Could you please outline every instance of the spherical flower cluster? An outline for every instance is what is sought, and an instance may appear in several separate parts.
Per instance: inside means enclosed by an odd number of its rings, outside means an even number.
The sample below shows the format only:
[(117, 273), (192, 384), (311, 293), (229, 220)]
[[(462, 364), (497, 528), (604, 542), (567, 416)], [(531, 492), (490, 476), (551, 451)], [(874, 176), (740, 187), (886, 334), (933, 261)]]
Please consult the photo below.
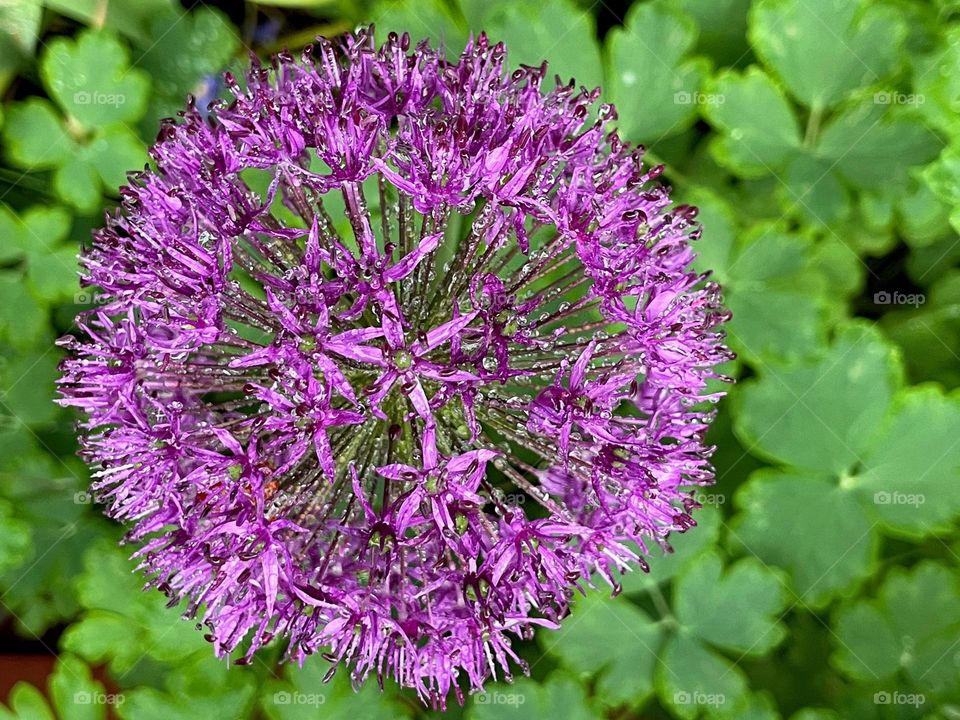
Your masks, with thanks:
[(150, 584), (186, 606), (220, 655), (238, 651), (242, 663), (273, 637), (283, 637), (292, 660), (318, 652), (359, 681), (391, 677), (437, 707), (523, 665), (513, 645), (537, 626), (556, 628), (576, 591), (599, 580), (610, 584), (670, 535), (693, 526), (691, 489), (713, 481), (704, 435), (712, 415), (706, 383), (729, 356), (717, 326), (726, 319), (717, 286), (691, 270), (696, 209), (672, 203), (653, 168), (609, 126), (616, 113), (592, 91), (545, 81), (546, 66), (507, 70), (505, 48), (480, 35), (457, 60), (393, 34), (378, 48), (367, 31), (250, 69), (244, 85), (225, 77), (235, 99), (164, 122), (151, 155), (156, 168), (131, 175), (121, 202), (82, 259), (85, 283), (100, 287), (106, 301), (78, 317), (79, 337), (64, 337), (63, 402), (84, 411), (82, 451), (96, 469), (94, 490), (110, 516), (127, 524)]

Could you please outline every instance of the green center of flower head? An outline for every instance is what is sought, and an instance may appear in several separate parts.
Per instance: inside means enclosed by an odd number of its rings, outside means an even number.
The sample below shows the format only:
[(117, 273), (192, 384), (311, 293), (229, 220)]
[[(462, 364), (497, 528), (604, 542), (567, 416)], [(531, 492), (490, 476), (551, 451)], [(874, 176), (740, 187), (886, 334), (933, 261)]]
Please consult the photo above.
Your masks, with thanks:
[(393, 361), (396, 368), (400, 370), (406, 370), (412, 367), (414, 360), (413, 354), (406, 350), (397, 350), (393, 355)]

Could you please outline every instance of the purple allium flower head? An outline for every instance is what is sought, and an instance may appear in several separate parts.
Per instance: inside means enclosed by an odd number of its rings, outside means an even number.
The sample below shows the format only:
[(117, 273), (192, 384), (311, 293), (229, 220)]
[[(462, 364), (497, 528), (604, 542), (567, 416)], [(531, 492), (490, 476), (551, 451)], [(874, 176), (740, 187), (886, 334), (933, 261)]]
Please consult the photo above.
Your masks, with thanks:
[(545, 88), (545, 66), (507, 71), (504, 46), (479, 35), (456, 61), (393, 34), (381, 48), (363, 31), (335, 47), (323, 40), (298, 60), (286, 53), (249, 70), (245, 90), (228, 74), (233, 102), (215, 104), (206, 118), (191, 105), (179, 121), (165, 121), (151, 153), (157, 169), (135, 174), (83, 261), (85, 282), (102, 288), (107, 302), (79, 316), (82, 339), (64, 338), (63, 402), (85, 411), (83, 453), (97, 469), (94, 489), (112, 517), (130, 524), (141, 568), (174, 601), (183, 597), (220, 655), (241, 647), (241, 663), (274, 637), (284, 637), (293, 660), (317, 652), (349, 667), (354, 680), (391, 677), (435, 706), (523, 665), (513, 645), (537, 626), (556, 628), (576, 590), (599, 580), (611, 584), (652, 546), (693, 525), (691, 488), (713, 481), (704, 436), (712, 415), (706, 383), (729, 354), (716, 327), (726, 318), (717, 287), (690, 269), (696, 209), (672, 203), (654, 168), (609, 128), (615, 111), (572, 83)]

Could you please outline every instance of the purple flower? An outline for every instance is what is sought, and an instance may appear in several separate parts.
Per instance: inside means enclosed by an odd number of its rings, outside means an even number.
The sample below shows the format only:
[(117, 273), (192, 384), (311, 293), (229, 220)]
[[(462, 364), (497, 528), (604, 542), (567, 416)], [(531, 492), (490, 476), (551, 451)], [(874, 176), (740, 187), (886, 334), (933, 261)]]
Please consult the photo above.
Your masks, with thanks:
[(504, 47), (479, 36), (456, 61), (394, 35), (379, 49), (366, 31), (335, 47), (324, 41), (297, 60), (286, 54), (249, 71), (245, 90), (227, 74), (234, 101), (214, 104), (207, 118), (191, 106), (179, 121), (165, 120), (151, 154), (157, 168), (132, 175), (119, 212), (108, 218), (83, 261), (85, 282), (102, 288), (110, 302), (79, 316), (82, 339), (64, 338), (63, 403), (83, 410), (83, 453), (97, 469), (94, 489), (110, 516), (130, 523), (140, 565), (159, 588), (206, 626), (218, 655), (240, 649), (242, 663), (273, 637), (284, 637), (293, 660), (315, 652), (349, 667), (354, 680), (391, 677), (437, 707), (522, 663), (512, 646), (537, 626), (558, 627), (575, 592), (599, 580), (612, 585), (652, 547), (693, 526), (691, 489), (713, 481), (705, 434), (717, 395), (705, 389), (728, 354), (717, 327), (726, 318), (717, 287), (692, 270), (695, 208), (673, 205), (652, 168), (609, 127), (615, 111), (572, 83), (544, 89), (545, 67), (506, 71)]

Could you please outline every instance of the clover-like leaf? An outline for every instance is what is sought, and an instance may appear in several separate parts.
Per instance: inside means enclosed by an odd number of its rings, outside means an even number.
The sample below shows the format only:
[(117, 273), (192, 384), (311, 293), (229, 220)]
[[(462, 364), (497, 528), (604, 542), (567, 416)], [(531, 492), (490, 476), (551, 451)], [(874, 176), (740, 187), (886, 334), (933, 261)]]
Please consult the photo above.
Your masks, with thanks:
[(473, 696), (467, 715), (468, 720), (508, 720), (518, 718), (562, 718), (572, 720), (599, 720), (604, 716), (591, 709), (584, 688), (563, 673), (554, 672), (541, 685), (525, 677), (510, 685), (490, 685), (485, 692)]
[(653, 689), (652, 678), (662, 637), (662, 628), (653, 622), (641, 609), (624, 598), (611, 599), (608, 593), (594, 590), (578, 601), (570, 618), (555, 633), (539, 635), (539, 639), (545, 650), (558, 657), (563, 664), (572, 671), (589, 676), (597, 676), (596, 684), (601, 697), (607, 705), (639, 705), (649, 697)]
[[(465, 45), (468, 33), (460, 17), (452, 11), (450, 5), (442, 0), (379, 0), (374, 6), (371, 15), (376, 18), (377, 34), (395, 32), (399, 35), (407, 31), (414, 38), (429, 38), (434, 48), (443, 45), (451, 53), (459, 53)], [(470, 3), (464, 3), (468, 8)]]
[(698, 190), (685, 198), (700, 207), (699, 220), (703, 227), (703, 237), (696, 246), (702, 255), (696, 261), (697, 269), (710, 272), (724, 287), (725, 300), (734, 315), (726, 327), (731, 346), (743, 357), (752, 362), (794, 360), (815, 354), (825, 342), (829, 283), (827, 275), (815, 268), (813, 243), (808, 236), (787, 232), (779, 225), (757, 223), (750, 232), (741, 234), (729, 206), (713, 193)]
[(3, 128), (3, 133), (7, 155), (16, 165), (38, 169), (54, 168), (63, 163), (71, 156), (73, 143), (69, 135), (63, 127), (54, 107), (46, 99), (31, 97), (21, 103), (8, 106), (6, 122)]
[(23, 284), (20, 272), (0, 270), (0, 336), (14, 348), (21, 349), (32, 346), (40, 340), (47, 328), (47, 314), (39, 299)]
[(78, 581), (80, 602), (86, 610), (80, 620), (69, 627), (62, 638), (63, 647), (92, 662), (108, 664), (113, 670), (121, 674), (131, 669), (139, 660), (148, 657), (165, 662), (180, 662), (194, 653), (209, 653), (210, 649), (191, 624), (166, 608), (163, 596), (155, 590), (143, 591), (143, 581), (133, 572), (133, 564), (118, 551), (104, 544), (97, 544), (89, 549), (84, 559), (84, 573)]
[(960, 435), (960, 396), (948, 396), (935, 386), (922, 386), (903, 391), (897, 398), (891, 417), (864, 454), (862, 467), (855, 477), (847, 479), (846, 484), (862, 495), (864, 500), (872, 504), (881, 521), (888, 529), (912, 535), (923, 535), (951, 530), (960, 511), (960, 445), (955, 441)]
[(32, 685), (24, 681), (20, 681), (13, 686), (8, 699), (9, 711), (0, 704), (0, 720), (56, 720), (43, 694)]
[(748, 11), (750, 4), (749, 0), (679, 0), (678, 5), (694, 19), (699, 29), (697, 50), (711, 57), (719, 64), (726, 66), (736, 64), (746, 56), (748, 52), (746, 37)]
[(798, 217), (820, 228), (826, 228), (847, 217), (851, 209), (851, 201), (850, 194), (833, 171), (832, 163), (804, 154), (792, 159), (787, 165), (783, 178), (783, 184), (778, 189), (782, 205), (791, 216)]
[(764, 563), (786, 569), (790, 575), (794, 591), (803, 607), (820, 608), (835, 596), (870, 574), (877, 548), (877, 539), (871, 522), (862, 506), (852, 494), (834, 482), (821, 477), (764, 470), (754, 473), (735, 495), (736, 505), (741, 511), (734, 522), (729, 536), (732, 545), (742, 551), (760, 558)]
[(748, 682), (744, 671), (702, 643), (688, 632), (680, 632), (668, 640), (660, 654), (660, 662), (656, 675), (657, 693), (662, 704), (670, 708), (674, 715), (685, 720), (691, 720), (705, 713), (720, 715), (735, 715), (743, 709), (748, 700)]
[(149, 37), (148, 28), (151, 21), (159, 14), (168, 13), (177, 5), (176, 0), (137, 0), (137, 2), (109, 2), (105, 4), (98, 0), (43, 0), (42, 4), (48, 8), (88, 26), (105, 27), (136, 40), (147, 41)]
[[(506, 44), (511, 65), (525, 64), (538, 66), (545, 58), (548, 62), (548, 76), (558, 75), (565, 83), (574, 77), (578, 84), (592, 88), (600, 85), (603, 77), (601, 58), (592, 14), (579, 7), (571, 0), (544, 0), (538, 3), (492, 3), (485, 0), (463, 0), (463, 11), (470, 29), (483, 29), (493, 38)], [(576, 48), (576, 52), (569, 52), (569, 48)]]
[(109, 32), (83, 31), (73, 40), (58, 37), (48, 45), (41, 62), (41, 73), (47, 90), (65, 112), (86, 128), (93, 129), (112, 124), (133, 122), (139, 119), (145, 109), (149, 88), (149, 79), (142, 70), (130, 67), (129, 51)]
[(11, 107), (12, 123), (4, 127), (4, 136), (8, 144), (10, 158), (17, 164), (33, 170), (54, 168), (53, 187), (59, 197), (83, 212), (93, 212), (101, 206), (104, 187), (113, 194), (119, 186), (125, 183), (127, 171), (142, 168), (147, 158), (144, 145), (128, 127), (121, 125), (108, 126), (90, 133), (73, 134), (64, 127), (49, 102), (34, 97)]
[(22, 563), (28, 555), (31, 547), (31, 527), (21, 519), (15, 516), (13, 505), (5, 500), (0, 499), (0, 574)]
[(749, 360), (760, 362), (771, 360), (787, 361), (807, 357), (817, 352), (824, 345), (826, 329), (827, 283), (825, 276), (811, 270), (814, 246), (809, 236), (786, 232), (778, 225), (757, 224), (752, 230), (741, 237), (735, 247), (726, 270), (725, 300), (733, 315), (727, 327), (732, 347)]
[(955, 231), (960, 232), (960, 145), (951, 145), (943, 150), (937, 160), (924, 168), (921, 173), (924, 180), (932, 192), (938, 196), (948, 207), (952, 208), (949, 218), (950, 223)]
[(401, 703), (398, 697), (384, 694), (378, 691), (375, 683), (367, 683), (357, 691), (353, 689), (347, 673), (338, 672), (330, 683), (323, 680), (331, 665), (320, 657), (315, 656), (308, 659), (302, 668), (292, 665), (287, 666), (282, 680), (269, 679), (259, 696), (259, 705), (265, 716), (271, 720), (309, 720), (319, 717), (332, 720), (353, 720), (359, 717), (372, 720), (390, 720), (409, 716), (409, 709)]
[(612, 29), (607, 40), (608, 68), (607, 90), (619, 113), (622, 133), (628, 138), (640, 141), (656, 141), (686, 129), (696, 117), (698, 105), (709, 99), (699, 91), (710, 65), (703, 58), (689, 58), (688, 53), (696, 41), (697, 28), (691, 19), (672, 5), (659, 2), (633, 4), (622, 28)]
[(937, 156), (943, 145), (941, 140), (925, 125), (920, 117), (914, 113), (875, 102), (864, 101), (849, 105), (827, 124), (817, 141), (816, 154), (836, 167), (839, 174), (856, 187), (868, 189), (884, 188), (896, 183), (904, 184), (908, 168), (928, 162)]
[(899, 59), (899, 49), (906, 34), (906, 28), (900, 16), (893, 8), (857, 0), (838, 2), (834, 0), (759, 0), (753, 7), (750, 20), (750, 37), (752, 45), (768, 66), (776, 72), (796, 99), (809, 107), (824, 108), (832, 106), (853, 90), (888, 76), (895, 68)]
[(0, 7), (0, 91), (5, 90), (15, 75), (33, 55), (41, 27), (43, 9), (39, 3), (29, 0), (6, 0)]
[(14, 686), (9, 697), (9, 711), (0, 704), (0, 720), (78, 720), (105, 720), (107, 703), (115, 701), (116, 696), (107, 695), (102, 684), (93, 678), (90, 668), (76, 658), (69, 655), (63, 655), (58, 658), (55, 669), (48, 679), (49, 701), (36, 687), (21, 681)]
[(780, 642), (787, 632), (776, 616), (786, 605), (788, 599), (783, 580), (772, 570), (753, 558), (739, 560), (725, 569), (723, 560), (715, 551), (703, 555), (685, 568), (675, 582), (674, 608), (677, 619), (684, 628), (704, 642), (743, 655), (763, 655)]
[(909, 570), (900, 568), (891, 570), (874, 600), (858, 600), (844, 607), (836, 614), (835, 625), (838, 643), (832, 660), (843, 673), (855, 679), (873, 681), (891, 677), (901, 672), (921, 689), (935, 692), (958, 687), (954, 650), (960, 627), (960, 583), (955, 572), (937, 563), (926, 561)]
[(930, 48), (928, 52), (913, 59), (913, 98), (919, 102), (918, 109), (933, 127), (955, 138), (960, 130), (960, 120), (958, 116), (956, 102), (960, 94), (960, 75), (953, 70), (960, 65), (960, 29), (953, 24), (944, 26), (944, 34), (938, 38), (936, 47)]
[(740, 174), (752, 177), (765, 175), (782, 165), (800, 149), (801, 140), (798, 125), (786, 97), (773, 81), (762, 70), (752, 67), (742, 74), (730, 71), (723, 72), (711, 83), (707, 84), (707, 93), (719, 101), (704, 105), (704, 112), (710, 122), (724, 133), (714, 140), (714, 150), (719, 162)]
[(896, 352), (881, 336), (877, 330), (856, 322), (844, 328), (835, 339), (828, 351), (815, 361), (784, 368), (764, 367), (760, 369), (760, 379), (747, 382), (741, 389), (735, 427), (751, 450), (794, 467), (840, 475), (849, 472), (861, 459), (890, 406), (893, 395), (902, 383), (902, 369)]
[(183, 108), (188, 92), (198, 98), (198, 104), (202, 109), (211, 98), (204, 98), (203, 81), (208, 76), (216, 76), (224, 70), (239, 47), (240, 41), (236, 30), (223, 13), (211, 7), (200, 7), (188, 13), (172, 12), (159, 14), (151, 20), (149, 39), (143, 43), (143, 51), (136, 64), (151, 75), (153, 89), (146, 121), (154, 126), (158, 118), (172, 116)]
[[(955, 321), (960, 314), (960, 272), (953, 270), (939, 278), (928, 288), (922, 308), (908, 305), (886, 312), (880, 321), (887, 335), (898, 344), (904, 353), (909, 375), (914, 381), (936, 380), (946, 387), (953, 388), (960, 386), (960, 366), (957, 362), (954, 348), (960, 347), (960, 325)], [(929, 248), (943, 255), (945, 251), (938, 246)], [(954, 239), (946, 243), (948, 248), (956, 244)]]
[(151, 687), (138, 687), (123, 693), (123, 703), (117, 706), (117, 714), (124, 720), (190, 720), (201, 717), (245, 718), (251, 715), (250, 711), (255, 702), (256, 681), (252, 673), (241, 667), (232, 667), (214, 656), (209, 651), (178, 663), (164, 673), (164, 690)]

